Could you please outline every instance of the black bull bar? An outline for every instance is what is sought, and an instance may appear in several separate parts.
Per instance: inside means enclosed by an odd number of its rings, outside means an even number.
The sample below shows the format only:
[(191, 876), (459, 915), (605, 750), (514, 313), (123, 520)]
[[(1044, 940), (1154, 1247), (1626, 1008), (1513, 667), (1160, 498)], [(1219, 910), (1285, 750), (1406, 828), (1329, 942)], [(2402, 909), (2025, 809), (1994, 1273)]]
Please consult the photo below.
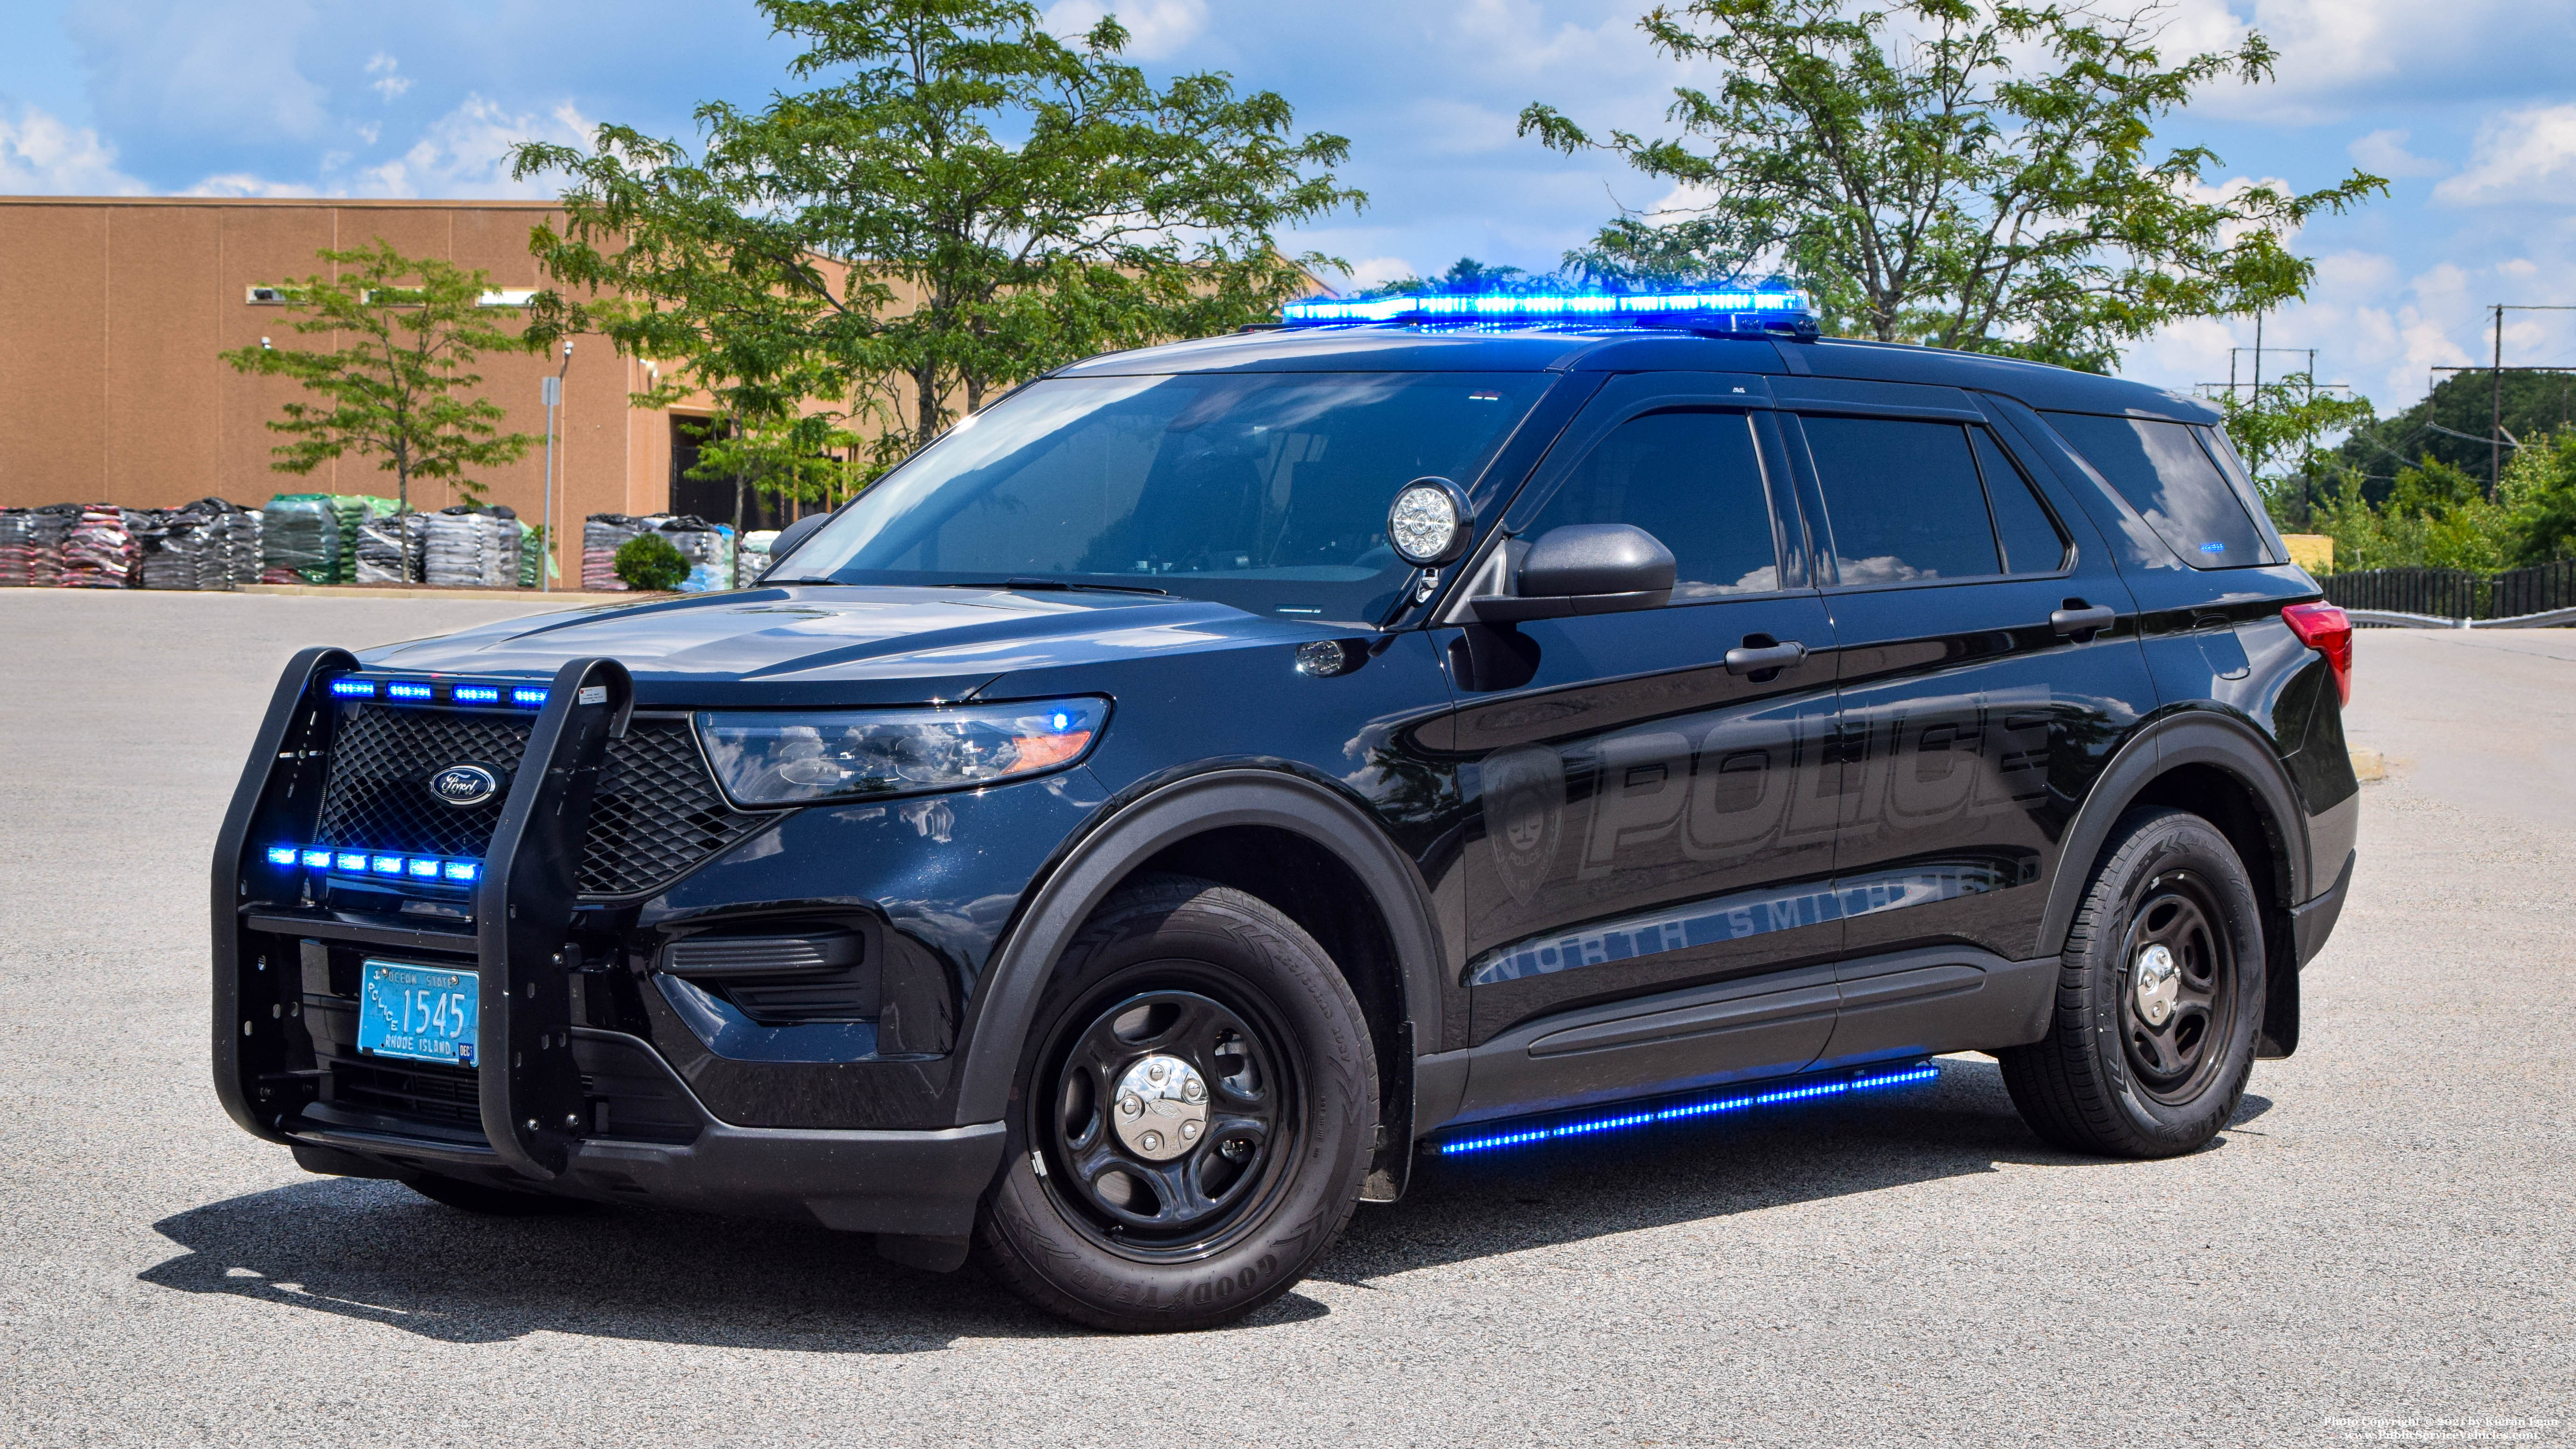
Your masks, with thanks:
[(293, 1068), (289, 1022), (302, 1009), (301, 978), (293, 962), (258, 944), (259, 935), (302, 932), (372, 945), (473, 954), (480, 977), (476, 1067), (482, 1129), (500, 1163), (525, 1178), (548, 1183), (563, 1174), (582, 1137), (585, 1095), (572, 1049), (572, 967), (566, 945), (578, 896), (576, 875), (607, 743), (625, 732), (634, 705), (630, 672), (607, 657), (572, 660), (556, 671), (513, 778), (474, 889), (472, 933), (352, 921), (296, 904), (279, 882), (294, 875), (266, 861), (267, 842), (312, 842), (318, 825), (337, 712), (327, 680), (360, 667), (348, 651), (317, 646), (291, 659), (276, 688), (219, 835), (212, 871), (214, 1081), (219, 1098), (237, 1125), (268, 1142), (292, 1143), (285, 1126), (314, 1097), (314, 1074)]

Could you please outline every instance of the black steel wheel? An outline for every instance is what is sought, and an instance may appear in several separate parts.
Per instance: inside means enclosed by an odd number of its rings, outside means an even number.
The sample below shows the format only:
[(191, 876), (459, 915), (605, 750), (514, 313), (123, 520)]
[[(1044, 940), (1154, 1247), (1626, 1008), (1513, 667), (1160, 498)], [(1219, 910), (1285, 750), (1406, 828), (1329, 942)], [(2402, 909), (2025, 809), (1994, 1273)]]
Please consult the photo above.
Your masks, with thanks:
[(1105, 1249), (1144, 1261), (1180, 1261), (1206, 1254), (1255, 1216), (1278, 1185), (1303, 1133), (1301, 1074), (1298, 1055), (1280, 1051), (1281, 1033), (1260, 1006), (1242, 997), (1236, 985), (1183, 961), (1139, 968), (1162, 986), (1121, 996), (1115, 983), (1066, 1018), (1067, 1037), (1048, 1053), (1052, 1090), (1033, 1107), (1046, 1118), (1038, 1149), (1048, 1161), (1047, 1190)]
[(1304, 931), (1257, 898), (1203, 881), (1165, 876), (1124, 891), (1103, 907), (1070, 945), (1041, 1005), (1013, 1097), (1006, 1164), (979, 1217), (978, 1249), (989, 1271), (1043, 1308), (1091, 1326), (1130, 1331), (1206, 1327), (1239, 1317), (1289, 1289), (1348, 1222), (1373, 1144), (1377, 1080), (1366, 1020), (1338, 968)]
[(2126, 974), (2116, 995), (2127, 1062), (2141, 1092), (2167, 1105), (2187, 1105), (2198, 1097), (2221, 1064), (2235, 1009), (2235, 956), (2212, 885), (2192, 869), (2178, 869), (2151, 879), (2133, 913), (2121, 954)]
[(2070, 1150), (2134, 1157), (2168, 1157), (2204, 1146), (2229, 1122), (2250, 1078), (2266, 985), (2260, 910), (2243, 862), (2214, 824), (2183, 811), (2148, 806), (2128, 813), (2115, 829), (2089, 885), (2062, 954), (2056, 1005), (2048, 1038), (2000, 1053), (2006, 1086), (2025, 1121), (2047, 1141)]

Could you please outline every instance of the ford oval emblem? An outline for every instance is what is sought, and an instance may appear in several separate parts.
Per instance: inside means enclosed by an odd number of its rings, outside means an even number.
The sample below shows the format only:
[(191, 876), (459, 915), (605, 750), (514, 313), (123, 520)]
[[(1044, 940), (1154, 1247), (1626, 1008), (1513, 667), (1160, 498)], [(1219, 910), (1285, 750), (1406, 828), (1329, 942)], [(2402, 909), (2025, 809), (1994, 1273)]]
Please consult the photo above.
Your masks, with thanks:
[(493, 799), (500, 791), (500, 779), (493, 770), (480, 765), (458, 764), (437, 771), (429, 780), (430, 792), (444, 803), (462, 808), (481, 805)]

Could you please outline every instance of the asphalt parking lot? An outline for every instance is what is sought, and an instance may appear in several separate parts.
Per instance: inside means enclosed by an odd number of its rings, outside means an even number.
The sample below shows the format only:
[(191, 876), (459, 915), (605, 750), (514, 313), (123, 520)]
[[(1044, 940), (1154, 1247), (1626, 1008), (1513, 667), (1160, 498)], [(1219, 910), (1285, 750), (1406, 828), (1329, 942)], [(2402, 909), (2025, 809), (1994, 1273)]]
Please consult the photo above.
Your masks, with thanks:
[(206, 1071), (205, 870), (216, 826), (279, 665), (303, 643), (372, 644), (530, 610), (521, 604), (10, 591), (0, 607), (0, 1442), (15, 1444), (1978, 1444), (2319, 1444), (2404, 1435), (2576, 1443), (2576, 983), (2576, 631), (2363, 635), (2348, 731), (2391, 763), (2366, 794), (2355, 896), (2329, 949), (2308, 972), (2303, 1050), (2258, 1068), (2240, 1120), (2205, 1152), (2161, 1164), (2084, 1161), (2043, 1148), (2019, 1123), (1988, 1060), (1946, 1059), (1941, 1082), (1906, 1093), (1429, 1168), (1403, 1204), (1365, 1208), (1313, 1280), (1234, 1329), (1158, 1340), (1096, 1336), (1042, 1316), (973, 1274), (919, 1275), (821, 1229), (641, 1212), (498, 1221), (465, 1217), (389, 1183), (313, 1178), (224, 1119)]

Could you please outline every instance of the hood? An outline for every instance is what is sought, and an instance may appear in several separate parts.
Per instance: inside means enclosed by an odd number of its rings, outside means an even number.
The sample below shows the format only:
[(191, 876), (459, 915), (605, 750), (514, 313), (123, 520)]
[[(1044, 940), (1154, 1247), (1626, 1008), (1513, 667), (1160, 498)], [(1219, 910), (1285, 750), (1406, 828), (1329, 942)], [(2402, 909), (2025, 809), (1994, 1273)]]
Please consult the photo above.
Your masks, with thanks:
[(1007, 672), (1330, 636), (1322, 627), (1268, 619), (1205, 601), (1103, 592), (791, 585), (516, 618), (434, 638), (359, 652), (369, 669), (545, 678), (571, 659), (601, 656), (616, 659), (634, 674), (639, 705), (886, 703), (963, 699)]

